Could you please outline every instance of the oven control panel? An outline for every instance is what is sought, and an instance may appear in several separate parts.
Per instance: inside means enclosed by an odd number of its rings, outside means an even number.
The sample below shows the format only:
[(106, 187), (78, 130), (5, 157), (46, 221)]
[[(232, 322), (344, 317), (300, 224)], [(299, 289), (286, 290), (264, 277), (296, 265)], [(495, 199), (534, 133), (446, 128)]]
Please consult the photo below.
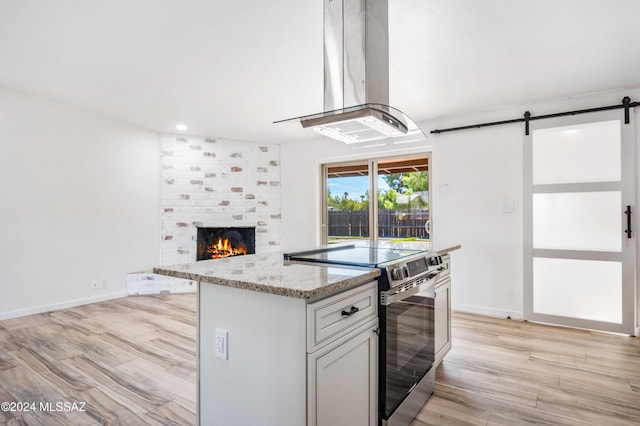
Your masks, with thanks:
[(401, 267), (399, 267), (391, 269), (391, 274), (392, 280), (401, 280), (409, 277), (409, 270), (406, 265)]
[(439, 265), (443, 263), (442, 256), (433, 256), (427, 259), (429, 265), (434, 266), (435, 266)]
[(442, 260), (441, 256), (431, 256), (433, 257), (422, 256), (410, 261), (405, 262), (392, 265), (387, 268), (390, 280), (396, 282), (397, 282), (420, 276), (436, 269), (437, 266), (442, 264)]

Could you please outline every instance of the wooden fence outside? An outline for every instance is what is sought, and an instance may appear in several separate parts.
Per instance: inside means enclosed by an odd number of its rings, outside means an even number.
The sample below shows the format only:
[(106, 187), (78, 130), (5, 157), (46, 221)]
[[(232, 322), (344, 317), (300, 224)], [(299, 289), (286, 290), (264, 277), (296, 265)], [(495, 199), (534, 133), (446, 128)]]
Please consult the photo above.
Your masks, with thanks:
[[(429, 238), (425, 225), (429, 217), (429, 210), (380, 210), (378, 216), (379, 238), (404, 238), (415, 237), (423, 239)], [(359, 210), (355, 211), (328, 211), (328, 236), (333, 237), (369, 237), (368, 226), (368, 210)]]

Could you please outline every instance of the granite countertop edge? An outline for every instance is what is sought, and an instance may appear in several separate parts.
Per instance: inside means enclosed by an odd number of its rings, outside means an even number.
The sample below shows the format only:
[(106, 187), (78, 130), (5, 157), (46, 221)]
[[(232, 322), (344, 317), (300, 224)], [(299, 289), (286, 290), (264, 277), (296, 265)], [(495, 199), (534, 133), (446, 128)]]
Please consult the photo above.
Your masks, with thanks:
[(459, 244), (455, 245), (444, 248), (437, 248), (433, 250), (433, 254), (434, 253), (441, 256), (449, 253), (456, 250), (461, 249), (461, 245)]
[[(380, 275), (380, 271), (376, 269), (361, 269), (362, 273), (357, 276), (343, 278), (331, 283), (307, 290), (295, 288), (277, 286), (264, 283), (257, 283), (252, 281), (232, 279), (216, 276), (205, 275), (183, 271), (178, 271), (161, 267), (154, 267), (153, 272), (157, 274), (162, 275), (210, 284), (219, 285), (241, 289), (289, 297), (304, 299), (313, 299), (333, 294), (357, 284), (372, 280), (376, 278)], [(307, 265), (313, 268), (325, 267), (325, 265)]]
[[(229, 278), (225, 273), (212, 272), (202, 273), (188, 271), (189, 264), (175, 265), (154, 267), (153, 272), (157, 274), (194, 281), (218, 285), (300, 299), (315, 299), (337, 293), (352, 286), (374, 279), (380, 275), (380, 270), (373, 268), (372, 269), (355, 267), (345, 269), (357, 270), (361, 273), (336, 279), (330, 282), (319, 282), (317, 287), (305, 289), (281, 285), (277, 282), (258, 282), (248, 279)], [(437, 255), (444, 255), (461, 248), (461, 245), (432, 248), (431, 253)], [(300, 262), (290, 262), (309, 268), (323, 268), (331, 266)], [(255, 262), (255, 258), (251, 257), (251, 261)], [(302, 270), (299, 274), (305, 274)]]

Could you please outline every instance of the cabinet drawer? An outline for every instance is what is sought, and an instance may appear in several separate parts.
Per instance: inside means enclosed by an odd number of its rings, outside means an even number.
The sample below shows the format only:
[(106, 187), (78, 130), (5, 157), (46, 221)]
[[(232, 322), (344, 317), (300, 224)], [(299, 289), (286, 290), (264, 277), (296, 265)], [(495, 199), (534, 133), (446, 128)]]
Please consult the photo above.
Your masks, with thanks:
[(307, 305), (307, 349), (310, 353), (345, 333), (351, 328), (359, 325), (372, 317), (376, 317), (378, 312), (377, 299), (377, 282), (371, 282), (311, 304)]

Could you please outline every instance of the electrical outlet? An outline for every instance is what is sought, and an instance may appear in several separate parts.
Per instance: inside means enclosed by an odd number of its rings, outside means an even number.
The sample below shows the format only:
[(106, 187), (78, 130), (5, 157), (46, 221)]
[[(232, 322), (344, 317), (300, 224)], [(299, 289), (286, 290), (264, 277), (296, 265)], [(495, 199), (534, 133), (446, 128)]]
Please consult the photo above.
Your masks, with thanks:
[(227, 360), (228, 358), (228, 331), (226, 330), (215, 328), (215, 353), (216, 357)]
[(90, 282), (93, 289), (103, 289), (107, 288), (107, 283), (105, 279), (100, 279), (102, 280), (93, 280)]

